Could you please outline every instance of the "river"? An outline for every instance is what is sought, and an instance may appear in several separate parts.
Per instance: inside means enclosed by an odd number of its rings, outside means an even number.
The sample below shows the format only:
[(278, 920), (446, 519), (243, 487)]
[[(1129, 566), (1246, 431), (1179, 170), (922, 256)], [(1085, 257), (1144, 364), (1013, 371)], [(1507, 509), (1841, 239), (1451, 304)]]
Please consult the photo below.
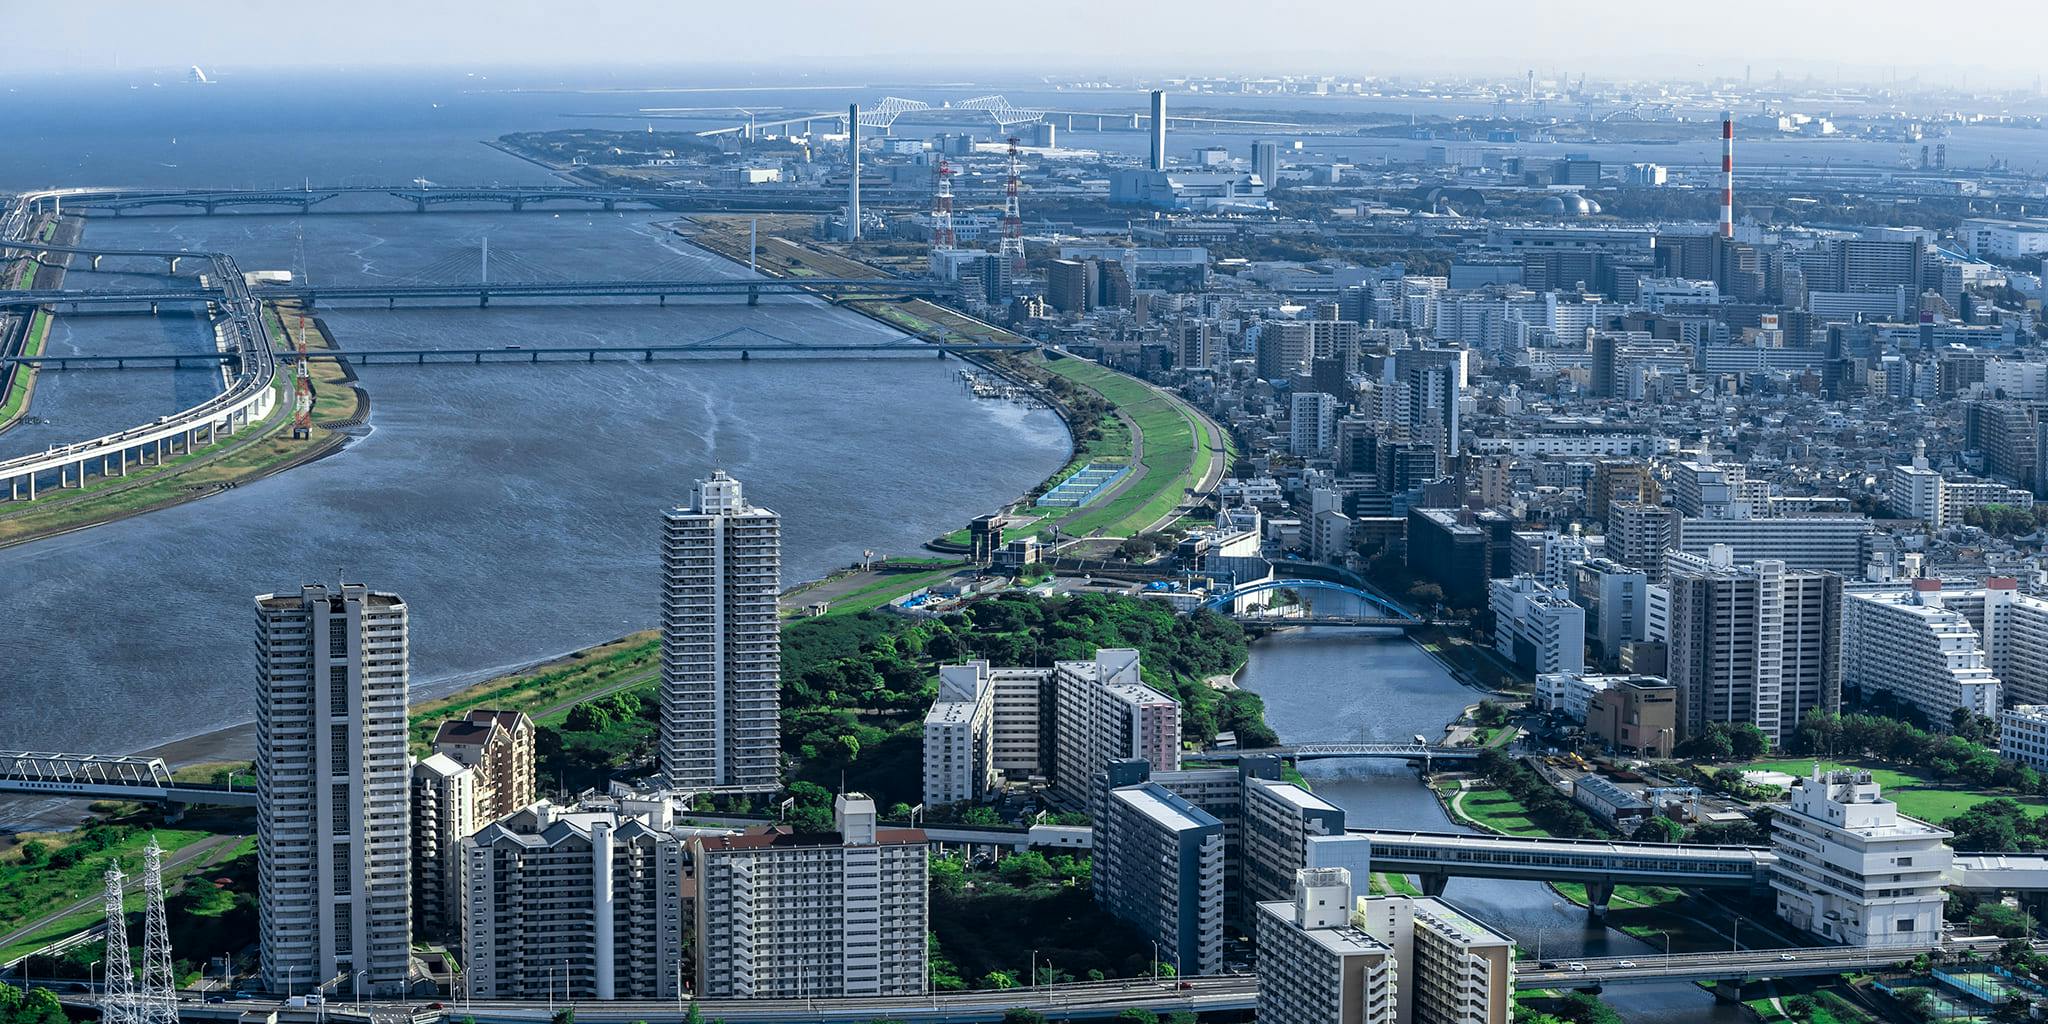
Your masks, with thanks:
[[(1368, 636), (1352, 630), (1307, 630), (1278, 634), (1255, 642), (1239, 684), (1265, 698), (1268, 721), (1284, 742), (1405, 742), (1418, 733), (1433, 739), (1441, 735), (1444, 725), (1484, 695), (1457, 682), (1444, 667), (1417, 644), (1404, 638)], [(1444, 897), (1506, 933), (1545, 958), (1662, 953), (1629, 935), (1589, 923), (1585, 912), (1538, 883), (1461, 878), (1451, 880)], [(1452, 822), (1413, 769), (1387, 762), (1306, 762), (1301, 769), (1316, 793), (1345, 810), (1349, 822), (1360, 827), (1471, 831)], [(1717, 1005), (1709, 995), (1690, 985), (1619, 986), (1602, 997), (1629, 1021), (1668, 1024), (1748, 1020), (1741, 1007)]]
[[(1052, 412), (968, 397), (956, 382), (957, 360), (894, 358), (364, 368), (372, 409), (367, 430), (341, 454), (195, 502), (0, 552), (0, 748), (127, 752), (245, 722), (253, 716), (252, 595), (343, 577), (400, 593), (410, 604), (413, 689), (419, 697), (656, 624), (659, 514), (714, 468), (730, 470), (754, 501), (784, 514), (785, 584), (858, 561), (864, 549), (901, 555), (1024, 492), (1066, 460), (1070, 439)], [(591, 278), (738, 276), (744, 269), (672, 241), (658, 213), (575, 212), (94, 217), (85, 239), (101, 245), (231, 251), (245, 269), (289, 268), (316, 281), (473, 280), (488, 238), (495, 281), (530, 274)], [(742, 327), (791, 341), (892, 339), (901, 336), (859, 315), (804, 298), (768, 297), (756, 309), (728, 300), (474, 307), (322, 309), (340, 344), (359, 348), (497, 345), (683, 343)], [(44, 373), (30, 413), (41, 420), (0, 435), (0, 456), (93, 436), (194, 403), (214, 385), (205, 369)], [(336, 135), (341, 168), (405, 162), (442, 181), (533, 179), (537, 168), (460, 136), (411, 149), (416, 132), (403, 124), (365, 153), (367, 126)], [(192, 317), (60, 317), (51, 351), (91, 353), (207, 348), (209, 335)], [(128, 160), (96, 179), (180, 184), (186, 176)], [(106, 284), (116, 275), (77, 272), (66, 286)], [(208, 143), (206, 164), (220, 166), (224, 140)], [(149, 283), (148, 275), (122, 274), (123, 287)], [(0, 178), (22, 179), (19, 156)]]

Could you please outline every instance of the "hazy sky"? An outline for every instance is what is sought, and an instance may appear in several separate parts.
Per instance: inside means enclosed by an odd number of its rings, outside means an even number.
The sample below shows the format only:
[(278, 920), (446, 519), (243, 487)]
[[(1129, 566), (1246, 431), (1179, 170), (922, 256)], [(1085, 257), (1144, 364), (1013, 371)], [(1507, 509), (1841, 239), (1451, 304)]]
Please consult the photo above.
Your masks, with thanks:
[(436, 67), (647, 65), (677, 76), (745, 66), (767, 81), (854, 71), (903, 77), (1090, 72), (1106, 76), (1240, 72), (1388, 74), (1565, 70), (1601, 77), (1670, 77), (1808, 75), (1870, 81), (1919, 75), (1945, 83), (2031, 85), (2043, 71), (2048, 5), (2036, 0), (2003, 0), (1945, 8), (1918, 0), (1722, 0), (1717, 4), (1621, 0), (1545, 3), (1522, 0), (1076, 0), (901, 2), (870, 0), (569, 0), (359, 0), (301, 3), (234, 0), (211, 5), (115, 2), (88, 4), (64, 16), (18, 18), (3, 72), (173, 67), (422, 65)]

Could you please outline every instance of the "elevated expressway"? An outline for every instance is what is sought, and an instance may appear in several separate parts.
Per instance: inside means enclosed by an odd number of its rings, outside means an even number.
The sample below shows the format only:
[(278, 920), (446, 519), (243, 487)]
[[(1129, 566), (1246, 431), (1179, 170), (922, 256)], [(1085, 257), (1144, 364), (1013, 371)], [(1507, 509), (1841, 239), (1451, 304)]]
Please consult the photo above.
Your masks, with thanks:
[[(89, 465), (98, 462), (101, 475), (125, 475), (131, 462), (160, 465), (170, 455), (193, 452), (268, 416), (276, 403), (278, 362), (261, 320), (261, 304), (231, 256), (190, 252), (189, 257), (210, 260), (211, 272), (204, 290), (188, 293), (207, 302), (216, 315), (216, 342), (219, 350), (236, 358), (223, 364), (224, 389), (205, 401), (147, 424), (0, 462), (0, 486), (5, 486), (9, 500), (36, 499), (40, 479), (54, 474), (58, 487), (82, 486)], [(42, 246), (25, 237), (35, 219), (29, 211), (50, 192), (19, 195), (0, 225), (7, 234), (0, 242), (0, 258)]]

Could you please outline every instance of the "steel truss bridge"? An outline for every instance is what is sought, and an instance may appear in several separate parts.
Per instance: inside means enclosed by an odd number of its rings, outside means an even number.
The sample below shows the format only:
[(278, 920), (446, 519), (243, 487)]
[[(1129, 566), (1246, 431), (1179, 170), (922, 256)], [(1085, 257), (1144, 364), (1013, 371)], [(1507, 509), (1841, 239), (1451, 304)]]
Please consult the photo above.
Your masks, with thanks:
[[(703, 342), (637, 346), (507, 346), (466, 348), (311, 350), (305, 355), (308, 362), (336, 362), (355, 366), (400, 364), (425, 366), (452, 363), (475, 365), (509, 363), (539, 364), (626, 361), (652, 362), (664, 357), (686, 357), (694, 355), (761, 356), (909, 355), (931, 357), (1031, 351), (1037, 346), (1027, 344), (919, 342), (835, 343), (791, 342), (760, 332), (762, 338), (752, 341), (707, 339)], [(235, 362), (239, 357), (233, 353), (144, 352), (121, 355), (47, 355), (0, 358), (0, 366), (15, 364), (35, 365), (45, 370), (171, 368)], [(280, 363), (296, 365), (298, 353), (288, 350), (277, 353)]]
[(246, 789), (189, 783), (176, 782), (162, 758), (134, 756), (18, 751), (0, 751), (0, 792), (94, 799), (117, 799), (164, 803), (256, 806), (257, 795), (253, 778)]
[[(1068, 130), (1093, 119), (1099, 131), (1114, 125), (1137, 131), (1152, 119), (1149, 111), (1083, 111), (1015, 107), (1000, 93), (956, 101), (931, 102), (888, 95), (877, 103), (860, 105), (859, 126), (886, 132), (905, 117), (918, 123), (960, 119), (991, 122), (1000, 133), (1021, 125), (1062, 120)], [(746, 122), (697, 132), (702, 138), (736, 133), (750, 139), (763, 130), (803, 125), (807, 135), (816, 121), (836, 125), (841, 134), (847, 130), (847, 111), (832, 111), (791, 115), (765, 121), (748, 112)], [(1298, 129), (1305, 126), (1287, 122), (1168, 115), (1167, 123), (1216, 128)], [(661, 113), (657, 107), (643, 113)]]
[[(1269, 623), (1275, 625), (1351, 625), (1410, 629), (1430, 624), (1430, 620), (1422, 619), (1375, 593), (1334, 581), (1310, 578), (1289, 578), (1255, 581), (1211, 596), (1204, 600), (1202, 607), (1223, 612), (1247, 623)], [(1310, 591), (1340, 594), (1358, 601), (1368, 608), (1380, 610), (1380, 615), (1289, 616), (1285, 615), (1269, 616), (1240, 608), (1242, 602), (1259, 594), (1273, 591)]]

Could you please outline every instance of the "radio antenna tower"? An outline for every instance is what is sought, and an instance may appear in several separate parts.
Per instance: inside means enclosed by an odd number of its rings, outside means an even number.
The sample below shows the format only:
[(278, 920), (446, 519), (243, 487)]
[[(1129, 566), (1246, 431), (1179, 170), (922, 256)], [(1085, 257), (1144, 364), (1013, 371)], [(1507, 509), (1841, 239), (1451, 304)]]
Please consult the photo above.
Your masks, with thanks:
[(954, 171), (942, 156), (936, 168), (936, 186), (931, 217), (930, 260), (934, 275), (942, 275), (946, 258), (954, 251), (956, 239), (953, 217), (953, 196), (950, 181)]
[(101, 1011), (103, 1024), (138, 1024), (133, 990), (133, 980), (124, 901), (124, 875), (117, 862), (110, 862), (105, 874), (105, 909), (104, 952), (105, 980), (101, 993)]
[(305, 318), (301, 313), (296, 338), (297, 362), (295, 377), (295, 386), (293, 438), (299, 440), (309, 439), (311, 427), (310, 413), (313, 405), (313, 394), (305, 336)]
[(162, 850), (153, 835), (145, 851), (145, 910), (142, 981), (139, 996), (136, 1002), (136, 1024), (178, 1024), (179, 1016), (174, 969), (165, 910), (162, 870)]
[(999, 255), (1008, 260), (1013, 277), (1021, 277), (1027, 270), (1019, 205), (1020, 139), (1013, 136), (1008, 138), (1008, 171)]

